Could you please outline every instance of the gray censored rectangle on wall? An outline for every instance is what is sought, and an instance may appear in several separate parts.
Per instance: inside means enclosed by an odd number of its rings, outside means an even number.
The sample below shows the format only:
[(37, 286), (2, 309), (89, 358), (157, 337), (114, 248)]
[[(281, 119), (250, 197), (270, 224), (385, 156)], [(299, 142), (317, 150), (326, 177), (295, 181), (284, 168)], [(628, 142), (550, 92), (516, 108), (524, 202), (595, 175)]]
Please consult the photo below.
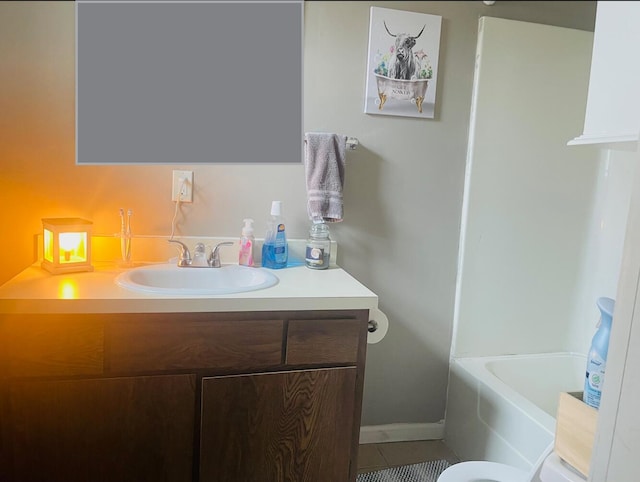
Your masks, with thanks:
[(303, 117), (302, 113), (303, 55), (303, 0), (235, 2), (230, 0), (206, 2), (100, 1), (78, 0), (76, 4), (76, 164), (257, 163), (301, 163), (303, 159)]

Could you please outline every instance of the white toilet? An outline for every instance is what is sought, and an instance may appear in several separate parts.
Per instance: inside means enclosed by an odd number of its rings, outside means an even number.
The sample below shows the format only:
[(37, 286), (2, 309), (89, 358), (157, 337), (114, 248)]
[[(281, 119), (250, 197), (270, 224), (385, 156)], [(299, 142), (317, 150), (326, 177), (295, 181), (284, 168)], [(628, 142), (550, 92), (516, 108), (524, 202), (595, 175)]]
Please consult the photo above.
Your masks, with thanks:
[(471, 461), (455, 464), (445, 470), (438, 478), (436, 482), (586, 482), (585, 478), (562, 461), (553, 450), (553, 442), (542, 454), (529, 472), (509, 465), (499, 463), (483, 461)]

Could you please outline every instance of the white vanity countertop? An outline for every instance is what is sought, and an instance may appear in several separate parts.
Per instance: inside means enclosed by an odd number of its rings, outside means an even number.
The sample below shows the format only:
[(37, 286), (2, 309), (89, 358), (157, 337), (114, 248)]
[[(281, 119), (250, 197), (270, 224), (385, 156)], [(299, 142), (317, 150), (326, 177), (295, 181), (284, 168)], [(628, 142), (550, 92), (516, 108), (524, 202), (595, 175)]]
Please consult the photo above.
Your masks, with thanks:
[(331, 267), (326, 270), (314, 270), (301, 266), (272, 271), (279, 279), (278, 284), (269, 288), (248, 292), (210, 296), (171, 296), (139, 293), (117, 286), (113, 279), (124, 270), (110, 265), (98, 267), (92, 272), (52, 275), (37, 265), (32, 265), (0, 287), (0, 313), (130, 313), (195, 312), (259, 311), (317, 310), (375, 309), (378, 305), (378, 297), (340, 267)]

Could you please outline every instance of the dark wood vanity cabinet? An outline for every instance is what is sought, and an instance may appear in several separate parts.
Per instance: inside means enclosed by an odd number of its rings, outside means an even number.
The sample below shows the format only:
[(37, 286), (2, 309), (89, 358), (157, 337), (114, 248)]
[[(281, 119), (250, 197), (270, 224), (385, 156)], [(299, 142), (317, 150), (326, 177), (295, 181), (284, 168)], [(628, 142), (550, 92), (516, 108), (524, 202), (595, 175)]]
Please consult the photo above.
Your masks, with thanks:
[(368, 310), (286, 312), (47, 315), (0, 315), (0, 481), (105, 481), (300, 482), (355, 481), (366, 344)]

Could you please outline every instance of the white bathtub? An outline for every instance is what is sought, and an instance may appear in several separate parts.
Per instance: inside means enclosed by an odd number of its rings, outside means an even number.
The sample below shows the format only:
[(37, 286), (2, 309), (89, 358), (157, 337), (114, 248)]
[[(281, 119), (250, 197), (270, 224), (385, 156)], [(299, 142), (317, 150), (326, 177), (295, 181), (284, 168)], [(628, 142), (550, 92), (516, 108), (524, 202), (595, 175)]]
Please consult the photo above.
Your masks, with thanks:
[(555, 430), (555, 416), (557, 409), (559, 393), (563, 391), (582, 391), (586, 364), (586, 356), (569, 353), (537, 354), (453, 359), (451, 365), (445, 427), (445, 442), (463, 460), (485, 460), (506, 463), (528, 470), (547, 446), (552, 442)]

